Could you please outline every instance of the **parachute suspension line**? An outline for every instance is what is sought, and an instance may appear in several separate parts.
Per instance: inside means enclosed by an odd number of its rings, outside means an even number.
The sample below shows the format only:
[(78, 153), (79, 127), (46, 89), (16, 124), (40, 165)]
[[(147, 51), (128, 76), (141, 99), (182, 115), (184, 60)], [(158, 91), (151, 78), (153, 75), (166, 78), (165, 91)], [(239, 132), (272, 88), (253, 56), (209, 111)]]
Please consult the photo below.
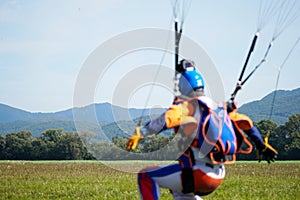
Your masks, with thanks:
[[(189, 1), (185, 0), (180, 1), (183, 3), (179, 3), (179, 0), (175, 0), (174, 4), (173, 5), (173, 15), (175, 19), (175, 39), (176, 37), (175, 51), (176, 63), (178, 63), (179, 47), (180, 38), (181, 38), (183, 24), (187, 13), (186, 11), (190, 8), (190, 3), (186, 4), (183, 4)], [(167, 47), (169, 43), (172, 23), (172, 18), (171, 21), (169, 29), (169, 34), (166, 43), (166, 47), (160, 61), (159, 66), (154, 76), (154, 79), (152, 84), (151, 85), (150, 90), (148, 94), (146, 99), (144, 108), (143, 109), (140, 117), (137, 126), (141, 126), (142, 120), (143, 115), (144, 117), (145, 112), (150, 100), (151, 95), (153, 91), (155, 82), (156, 82), (163, 62), (165, 59), (167, 51)], [(180, 25), (180, 29), (178, 32), (178, 20), (179, 16), (181, 18)], [(177, 43), (177, 48), (176, 46)]]
[(179, 50), (180, 42), (182, 34), (183, 29), (183, 25), (189, 9), (191, 5), (191, 1), (185, 0), (175, 0), (173, 4), (174, 25), (175, 35), (175, 56), (174, 65), (175, 70), (174, 79), (174, 92), (175, 96), (177, 96), (179, 92), (178, 85), (179, 79), (178, 81), (179, 69)]
[(182, 16), (181, 21), (181, 26), (184, 24), (187, 14), (191, 5), (191, 1), (181, 1), (183, 2), (187, 2), (184, 4), (182, 4), (181, 15)]
[[(179, 55), (179, 44), (182, 32), (182, 29), (183, 25), (187, 12), (185, 11), (189, 9), (191, 3), (185, 4), (183, 2), (187, 2), (187, 0), (182, 0), (182, 3), (183, 4), (178, 3), (179, 0), (175, 0), (174, 4), (173, 5), (173, 14), (172, 19), (174, 16), (175, 20), (175, 62), (176, 66), (175, 67), (175, 71), (177, 72), (178, 59)], [(168, 30), (170, 30), (169, 33), (166, 44), (166, 47), (160, 61), (159, 66), (155, 74), (154, 79), (147, 97), (145, 103), (145, 105), (140, 116), (137, 126), (141, 126), (142, 122), (142, 117), (144, 116), (145, 112), (150, 100), (150, 97), (153, 91), (154, 85), (154, 84), (157, 80), (158, 76), (167, 52), (167, 48), (170, 38), (171, 29), (172, 23), (170, 23), (170, 26)], [(180, 25), (180, 29), (178, 32), (178, 20), (179, 16), (181, 18)], [(175, 80), (176, 80), (177, 74), (176, 72), (175, 76)], [(179, 10), (183, 10), (182, 11), (180, 15)]]
[[(278, 10), (279, 6), (273, 0), (268, 3), (265, 3), (268, 1), (264, 0), (266, 1), (260, 1), (259, 11), (257, 23), (257, 30), (252, 40), (247, 56), (240, 75), (238, 80), (234, 91), (231, 95), (230, 101), (234, 101), (235, 98), (237, 93), (241, 88), (241, 87), (245, 82), (254, 72), (252, 72), (243, 82), (242, 79), (243, 77), (249, 61), (251, 56), (254, 51), (255, 46), (261, 30), (264, 28), (267, 23), (276, 12)], [(270, 42), (270, 44), (267, 52), (267, 54), (270, 48), (271, 44)], [(258, 65), (261, 65), (264, 61), (263, 62)]]
[(261, 0), (260, 3), (258, 18), (257, 23), (257, 32), (260, 32), (267, 24), (273, 17), (278, 11), (279, 7), (280, 9), (280, 4), (278, 4), (278, 0), (277, 1), (271, 0)]
[(274, 32), (272, 40), (274, 41), (278, 36), (282, 34), (282, 32), (296, 20), (299, 16), (300, 12), (300, 8), (299, 4), (297, 5), (298, 0), (285, 0), (280, 6), (281, 8), (278, 15)]
[(167, 47), (169, 43), (170, 39), (171, 30), (172, 20), (173, 17), (172, 16), (170, 23), (169, 29), (169, 33), (167, 37), (166, 46), (165, 44), (165, 49), (159, 63), (159, 66), (154, 76), (153, 82), (151, 84), (150, 90), (147, 96), (144, 107), (143, 108), (142, 112), (139, 118), (139, 122), (138, 122), (137, 126), (141, 126), (142, 122), (142, 117), (144, 116), (146, 109), (147, 105), (148, 106), (152, 92), (153, 92), (154, 86), (156, 82), (160, 71), (162, 66), (162, 64), (165, 59), (167, 52)]
[(241, 85), (244, 85), (245, 83), (254, 73), (265, 61), (266, 63), (266, 59), (268, 55), (273, 43), (271, 42), (270, 42), (266, 51), (263, 58), (255, 67), (249, 74), (241, 83)]
[[(245, 83), (264, 62), (265, 62), (270, 50), (273, 45), (274, 41), (278, 38), (287, 27), (293, 23), (299, 15), (300, 7), (296, 6), (297, 0), (292, 1), (290, 0), (285, 0), (281, 3), (274, 3), (277, 2), (272, 0), (268, 7), (267, 4), (262, 2), (268, 2), (266, 1), (261, 1), (260, 5), (259, 14), (258, 26), (257, 31), (254, 37), (250, 48), (246, 60), (234, 91), (231, 95), (231, 99), (229, 100), (234, 100), (237, 93)], [(263, 20), (264, 17), (269, 19), (277, 12), (278, 14), (277, 20), (276, 24), (271, 41), (270, 41), (267, 49), (262, 59), (249, 74), (242, 82), (242, 80), (245, 70), (251, 55), (254, 50), (255, 44), (258, 36), (261, 29), (265, 27), (267, 20)]]
[(234, 91), (231, 95), (231, 101), (234, 101), (235, 97), (237, 93), (241, 88), (242, 84), (241, 84), (243, 76), (249, 60), (251, 56), (252, 52), (253, 53), (256, 42), (259, 35), (259, 31), (258, 33), (257, 31), (253, 38), (250, 48), (248, 52), (248, 54), (243, 67), (237, 83), (236, 87)]
[[(269, 44), (264, 56), (258, 65), (255, 66), (255, 67), (245, 79), (245, 80), (241, 82), (241, 85), (243, 85), (253, 74), (265, 61), (266, 63), (266, 59), (273, 44), (275, 40), (290, 24), (292, 24), (299, 15), (299, 7), (297, 7), (297, 11), (296, 13), (292, 12), (296, 5), (296, 0), (291, 4), (288, 4), (288, 2), (292, 2), (289, 0), (285, 0), (284, 2), (280, 4), (280, 11), (278, 15), (277, 22), (274, 33), (272, 39)], [(293, 13), (292, 15), (289, 13)]]
[(191, 5), (191, 1), (189, 0), (173, 0), (171, 2), (173, 6), (173, 15), (175, 19), (179, 20), (179, 21), (182, 27), (183, 23), (184, 25), (185, 19), (186, 17), (188, 12)]
[(298, 38), (291, 49), (281, 65), (279, 66), (276, 82), (275, 89), (271, 105), (270, 116), (269, 115), (269, 120), (271, 120), (273, 113), (275, 101), (276, 96), (279, 83), (279, 82), (281, 71), (283, 67), (296, 47), (300, 39), (300, 35)]

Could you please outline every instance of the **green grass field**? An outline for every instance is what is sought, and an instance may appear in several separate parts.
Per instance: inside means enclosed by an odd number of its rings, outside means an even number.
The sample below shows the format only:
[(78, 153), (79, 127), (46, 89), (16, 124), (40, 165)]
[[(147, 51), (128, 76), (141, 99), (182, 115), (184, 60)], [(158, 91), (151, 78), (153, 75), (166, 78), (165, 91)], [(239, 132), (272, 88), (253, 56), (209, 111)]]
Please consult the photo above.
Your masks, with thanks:
[[(79, 162), (44, 162), (2, 161), (0, 164), (0, 199), (63, 199), (74, 199), (133, 200), (139, 199), (135, 173), (128, 173), (116, 170), (109, 167), (101, 162), (91, 162), (87, 161)], [(240, 199), (300, 199), (300, 162), (277, 162), (269, 165), (255, 162), (238, 162), (238, 163), (226, 166), (226, 177), (221, 186), (213, 193), (202, 199)], [(144, 166), (151, 164), (148, 162), (123, 162), (110, 162), (109, 165), (117, 167), (121, 166), (131, 170), (138, 170)], [(172, 199), (167, 190), (163, 188), (161, 200)]]

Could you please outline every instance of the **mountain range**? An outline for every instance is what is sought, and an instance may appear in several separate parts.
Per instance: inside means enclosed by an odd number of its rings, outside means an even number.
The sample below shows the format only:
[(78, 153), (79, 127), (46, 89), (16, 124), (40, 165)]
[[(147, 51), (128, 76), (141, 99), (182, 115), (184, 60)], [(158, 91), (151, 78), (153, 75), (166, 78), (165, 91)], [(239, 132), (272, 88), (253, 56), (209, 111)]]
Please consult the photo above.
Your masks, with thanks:
[(164, 108), (143, 109), (131, 108), (127, 109), (119, 106), (112, 105), (108, 103), (100, 103), (98, 104), (94, 104), (78, 108), (77, 107), (70, 109), (62, 111), (50, 113), (44, 113), (40, 112), (34, 113), (30, 112), (3, 104), (0, 104), (0, 122), (8, 122), (21, 121), (46, 119), (51, 120), (74, 120), (74, 118), (79, 121), (95, 121), (96, 118), (98, 122), (111, 122), (123, 120), (126, 120), (130, 118), (136, 118), (142, 115), (142, 114), (147, 115), (159, 114), (165, 110)]
[[(284, 124), (288, 119), (290, 115), (295, 114), (300, 114), (300, 88), (292, 90), (278, 90), (271, 93), (267, 95), (260, 100), (255, 101), (245, 104), (239, 108), (239, 112), (247, 114), (253, 121), (258, 122), (264, 119), (269, 119), (275, 122), (279, 125)], [(274, 99), (275, 94), (275, 101)], [(274, 104), (273, 101), (274, 100)]]
[[(51, 113), (34, 113), (30, 112), (3, 104), (0, 104), (0, 133), (4, 134), (26, 130), (31, 131), (35, 137), (48, 129), (52, 129), (63, 128), (65, 132), (72, 131), (76, 131), (79, 125), (83, 131), (85, 129), (96, 132), (99, 131), (99, 124), (105, 135), (110, 139), (117, 134), (124, 136), (124, 134), (133, 130), (135, 125), (142, 114), (147, 117), (147, 119), (154, 117), (165, 111), (167, 108), (140, 109), (134, 108), (129, 108), (129, 109), (107, 103), (101, 103), (97, 104), (94, 104), (83, 107), (70, 109)], [(267, 95), (260, 100), (254, 101), (243, 105), (239, 108), (239, 112), (246, 114), (256, 122), (258, 122), (264, 119), (270, 119), (279, 125), (285, 123), (290, 115), (300, 113), (300, 88), (292, 90), (278, 90)], [(270, 114), (273, 105), (273, 114)], [(275, 94), (275, 103), (273, 104), (273, 100)]]
[(104, 131), (106, 136), (109, 135), (109, 139), (115, 135), (123, 135), (125, 132), (133, 130), (138, 118), (142, 116), (148, 116), (147, 119), (154, 117), (163, 112), (167, 109), (161, 108), (143, 109), (131, 108), (127, 109), (119, 106), (112, 105), (108, 103), (99, 103), (77, 108), (51, 113), (34, 113), (26, 111), (3, 104), (0, 104), (0, 133), (4, 134), (21, 131), (22, 130), (27, 130), (32, 132), (33, 136), (36, 136), (44, 132), (45, 130), (62, 128), (66, 132), (73, 132), (79, 129), (92, 131), (97, 133), (97, 135), (101, 135)]

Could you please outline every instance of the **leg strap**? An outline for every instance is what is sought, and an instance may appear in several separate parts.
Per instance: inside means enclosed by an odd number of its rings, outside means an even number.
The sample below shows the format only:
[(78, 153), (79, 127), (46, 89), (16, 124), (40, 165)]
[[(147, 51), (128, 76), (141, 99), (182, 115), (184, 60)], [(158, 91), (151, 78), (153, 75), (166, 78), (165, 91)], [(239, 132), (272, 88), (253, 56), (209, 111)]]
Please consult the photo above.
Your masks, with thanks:
[(194, 192), (194, 182), (193, 169), (191, 168), (184, 168), (183, 167), (181, 176), (182, 184), (182, 189), (183, 187), (182, 191), (184, 194), (189, 193), (190, 193)]
[(182, 187), (183, 188), (182, 192), (185, 193), (189, 193), (194, 192), (194, 182), (193, 167), (195, 164), (194, 156), (191, 148), (188, 148), (178, 159), (182, 171), (181, 175)]

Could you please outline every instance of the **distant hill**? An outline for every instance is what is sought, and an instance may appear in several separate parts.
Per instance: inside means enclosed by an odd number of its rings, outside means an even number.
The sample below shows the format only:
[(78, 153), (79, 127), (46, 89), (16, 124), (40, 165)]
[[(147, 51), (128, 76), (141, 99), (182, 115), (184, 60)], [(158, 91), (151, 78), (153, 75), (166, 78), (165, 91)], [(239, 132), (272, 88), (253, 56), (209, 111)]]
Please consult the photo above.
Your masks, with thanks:
[[(271, 120), (277, 123), (278, 125), (283, 124), (287, 121), (289, 116), (293, 114), (300, 114), (300, 88), (292, 90), (276, 90), (275, 101), (271, 118)], [(239, 108), (239, 112), (244, 113), (251, 117), (253, 121), (258, 122), (264, 119), (270, 119), (271, 108), (273, 99), (275, 92), (274, 91), (261, 99), (262, 100), (255, 101), (245, 104)]]
[[(31, 131), (35, 137), (48, 129), (57, 129), (62, 128), (66, 132), (72, 132), (77, 130), (76, 128), (80, 127), (80, 130), (87, 130), (95, 132), (98, 135), (103, 135), (110, 139), (115, 136), (125, 136), (131, 135), (137, 122), (137, 118), (139, 118), (144, 111), (145, 121), (150, 119), (165, 111), (165, 108), (145, 109), (146, 110), (131, 108), (129, 109), (112, 105), (108, 103), (102, 103), (100, 104), (95, 104), (79, 108), (70, 109), (53, 113), (33, 113), (2, 104), (0, 104), (0, 133), (4, 134), (26, 130)], [(290, 115), (300, 113), (300, 88), (291, 91), (279, 90), (276, 92), (276, 96), (273, 113), (271, 120), (275, 122), (279, 125), (285, 123)], [(269, 119), (274, 92), (272, 92), (260, 100), (245, 104), (239, 108), (239, 112), (247, 114), (256, 122), (258, 122), (264, 119)], [(74, 120), (73, 114), (76, 116)], [(98, 130), (100, 126), (102, 130)]]
[[(121, 121), (109, 123), (103, 122), (96, 123), (84, 121), (76, 122), (76, 123), (72, 120), (54, 120), (50, 118), (44, 118), (42, 119), (38, 119), (22, 121), (6, 122), (0, 122), (0, 133), (5, 135), (9, 133), (16, 133), (23, 130), (31, 132), (34, 137), (41, 135), (45, 131), (49, 129), (63, 129), (64, 133), (65, 132), (87, 131), (91, 131), (95, 133), (97, 138), (106, 139), (110, 140), (114, 137), (118, 136), (119, 137), (129, 137), (133, 132), (135, 127), (138, 122), (138, 118), (131, 121)], [(145, 121), (149, 120), (149, 116), (141, 119)]]
[(16, 108), (4, 104), (0, 104), (0, 122), (10, 122), (20, 120), (27, 120), (39, 118), (49, 118), (54, 114), (48, 113), (33, 113), (29, 112)]
[[(32, 132), (33, 136), (37, 136), (41, 134), (46, 130), (51, 129), (62, 129), (66, 132), (74, 132), (76, 131), (76, 127), (73, 120), (64, 120), (56, 119), (56, 120), (48, 118), (48, 119), (44, 118), (42, 119), (33, 119), (24, 121), (18, 120), (20, 121), (8, 122), (1, 122), (0, 125), (0, 133), (6, 134), (9, 133), (15, 133), (24, 130)], [(96, 130), (97, 125), (91, 123), (85, 122), (85, 126), (89, 128), (87, 129), (92, 131)]]
[[(0, 122), (8, 122), (21, 121), (46, 119), (51, 120), (74, 120), (74, 113), (76, 121), (99, 122), (111, 122), (123, 120), (128, 120), (137, 118), (141, 116), (142, 112), (146, 116), (151, 115), (155, 115), (164, 112), (165, 108), (161, 108), (145, 109), (143, 112), (143, 109), (129, 108), (129, 109), (109, 104), (110, 103), (100, 103), (98, 104), (94, 104), (78, 108), (70, 109), (62, 111), (51, 113), (40, 113), (42, 112), (34, 113), (15, 108), (4, 104), (0, 104)], [(94, 120), (96, 116), (97, 121)]]
[(99, 135), (104, 135), (110, 139), (115, 136), (123, 136), (124, 132), (130, 132), (132, 131), (131, 127), (134, 127), (137, 123), (132, 121), (140, 117), (142, 114), (148, 118), (152, 116), (156, 116), (166, 110), (164, 108), (140, 109), (132, 108), (128, 109), (121, 107), (112, 105), (108, 103), (102, 103), (100, 104), (95, 104), (79, 108), (70, 109), (53, 113), (33, 113), (2, 104), (0, 104), (0, 133), (4, 134), (26, 130), (31, 131), (34, 137), (41, 134), (46, 130), (51, 129), (58, 129), (62, 128), (65, 132), (73, 132), (79, 129), (92, 131)]

